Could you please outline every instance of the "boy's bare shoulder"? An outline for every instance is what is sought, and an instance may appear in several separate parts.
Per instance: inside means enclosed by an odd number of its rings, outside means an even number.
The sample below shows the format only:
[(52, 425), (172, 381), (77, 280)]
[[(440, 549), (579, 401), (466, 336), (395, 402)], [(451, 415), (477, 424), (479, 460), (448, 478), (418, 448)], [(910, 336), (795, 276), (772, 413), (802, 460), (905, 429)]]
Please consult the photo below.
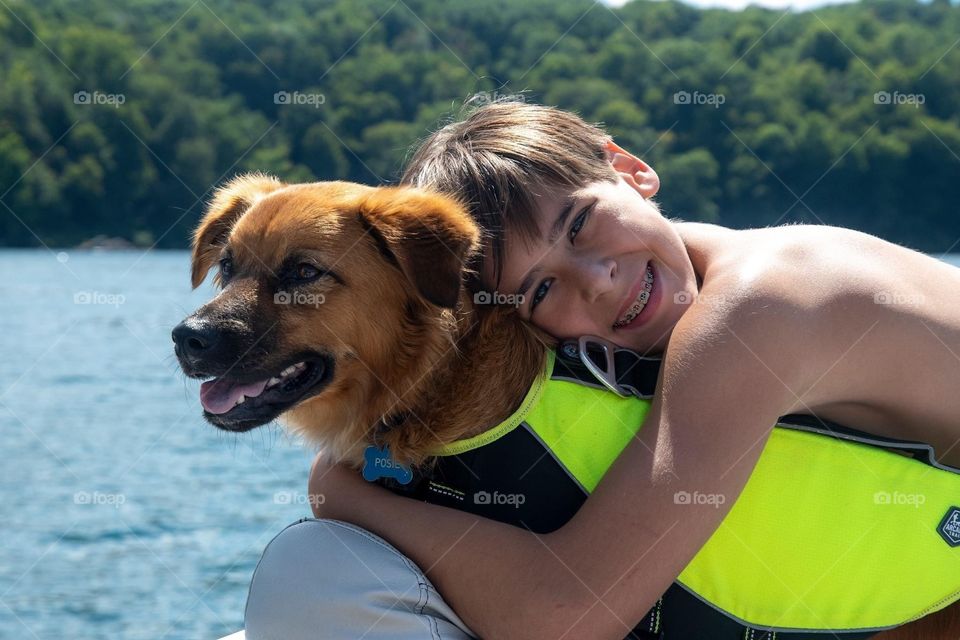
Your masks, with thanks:
[(708, 251), (701, 256), (705, 268), (701, 297), (714, 304), (693, 305), (680, 319), (669, 344), (678, 359), (734, 372), (744, 391), (729, 392), (756, 396), (764, 373), (774, 374), (792, 393), (781, 413), (811, 413), (837, 422), (890, 437), (926, 441), (947, 452), (957, 440), (956, 417), (960, 412), (958, 354), (953, 346), (960, 343), (960, 269), (935, 258), (862, 232), (829, 226), (797, 225), (753, 230), (697, 229), (687, 234)]
[(704, 272), (699, 305), (695, 305), (680, 319), (692, 344), (698, 335), (724, 335), (733, 342), (740, 342), (756, 365), (757, 358), (778, 373), (781, 365), (799, 376), (798, 383), (805, 377), (803, 369), (810, 367), (810, 374), (822, 368), (822, 359), (832, 352), (830, 336), (837, 334), (840, 324), (851, 322), (874, 309), (874, 298), (888, 278), (882, 265), (890, 260), (888, 243), (872, 236), (844, 228), (814, 225), (797, 225), (759, 229), (735, 230), (713, 225), (700, 224), (687, 230), (698, 235), (698, 247), (708, 247), (701, 256)]
[[(859, 231), (826, 225), (790, 225), (757, 229), (735, 230), (704, 224), (703, 229), (715, 235), (709, 259), (709, 273), (714, 283), (727, 289), (733, 301), (743, 304), (759, 298), (770, 304), (781, 304), (801, 315), (804, 311), (814, 311), (821, 316), (831, 309), (861, 302), (872, 303), (908, 272), (914, 277), (933, 274), (950, 268), (927, 256)], [(709, 279), (705, 278), (705, 286), (709, 286)]]

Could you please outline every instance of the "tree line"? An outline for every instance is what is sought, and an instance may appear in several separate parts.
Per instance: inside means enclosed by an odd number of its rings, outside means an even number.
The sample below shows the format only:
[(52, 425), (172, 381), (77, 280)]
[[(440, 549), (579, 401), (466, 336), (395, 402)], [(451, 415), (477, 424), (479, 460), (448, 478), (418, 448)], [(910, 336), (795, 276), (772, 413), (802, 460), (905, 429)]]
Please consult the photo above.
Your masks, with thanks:
[(586, 0), (269, 0), (255, 3), (224, 0), (42, 0), (7, 1), (0, 15), (0, 244), (8, 246), (70, 246), (97, 234), (121, 237), (143, 246), (184, 247), (213, 186), (240, 171), (261, 170), (291, 181), (344, 179), (376, 184), (394, 181), (414, 143), (457, 112), (466, 97), (479, 101), (522, 91), (525, 99), (576, 111), (590, 122), (602, 122), (620, 144), (650, 162), (662, 177), (660, 203), (667, 216), (744, 228), (795, 222), (832, 224), (856, 228), (923, 251), (958, 251), (960, 186), (960, 8), (947, 1), (873, 0), (797, 13), (751, 7), (741, 11), (698, 9), (673, 1), (633, 0), (619, 9)]

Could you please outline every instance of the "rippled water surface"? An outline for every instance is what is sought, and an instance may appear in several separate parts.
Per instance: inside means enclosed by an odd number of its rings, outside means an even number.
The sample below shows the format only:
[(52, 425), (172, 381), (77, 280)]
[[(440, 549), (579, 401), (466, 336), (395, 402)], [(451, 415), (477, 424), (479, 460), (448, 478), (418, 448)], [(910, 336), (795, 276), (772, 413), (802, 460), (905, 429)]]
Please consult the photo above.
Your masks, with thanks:
[(197, 383), (181, 376), (172, 353), (170, 329), (211, 294), (208, 284), (191, 293), (187, 252), (55, 253), (0, 250), (0, 393), (2, 536), (0, 547), (0, 638), (151, 638), (215, 638), (241, 628), (246, 589), (261, 550), (277, 531), (310, 511), (303, 498), (311, 455), (274, 425), (241, 436), (220, 432), (201, 420)]

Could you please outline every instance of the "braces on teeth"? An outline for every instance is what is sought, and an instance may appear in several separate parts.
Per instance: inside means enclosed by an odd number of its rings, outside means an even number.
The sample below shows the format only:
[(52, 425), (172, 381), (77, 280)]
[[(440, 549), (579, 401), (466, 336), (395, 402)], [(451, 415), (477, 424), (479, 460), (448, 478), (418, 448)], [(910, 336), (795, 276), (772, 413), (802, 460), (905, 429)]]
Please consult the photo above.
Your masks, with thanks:
[(648, 264), (646, 271), (643, 289), (639, 294), (636, 300), (621, 320), (614, 324), (615, 327), (621, 327), (626, 325), (633, 321), (636, 317), (642, 311), (649, 299), (654, 277), (652, 269)]

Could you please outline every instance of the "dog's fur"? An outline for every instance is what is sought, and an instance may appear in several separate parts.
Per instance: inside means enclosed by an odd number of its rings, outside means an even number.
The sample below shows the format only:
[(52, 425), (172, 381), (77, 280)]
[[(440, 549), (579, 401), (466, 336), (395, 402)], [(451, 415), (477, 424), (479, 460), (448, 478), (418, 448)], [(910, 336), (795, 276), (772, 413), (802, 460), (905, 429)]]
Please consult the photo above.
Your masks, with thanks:
[[(216, 193), (193, 237), (192, 282), (196, 289), (216, 262), (231, 255), (234, 271), (219, 294), (185, 321), (231, 335), (230, 349), (194, 360), (177, 351), (186, 372), (195, 377), (229, 375), (245, 381), (274, 375), (305, 353), (323, 353), (333, 374), (315, 394), (284, 410), (284, 422), (337, 459), (359, 465), (381, 422), (400, 421), (379, 433), (376, 443), (389, 445), (394, 458), (404, 463), (422, 464), (434, 448), (492, 427), (512, 413), (541, 369), (551, 338), (520, 320), (512, 310), (476, 305), (464, 285), (467, 261), (479, 248), (479, 229), (462, 207), (450, 198), (407, 187), (371, 187), (343, 182), (288, 185), (259, 174), (236, 177)], [(292, 289), (284, 280), (283, 269), (303, 259), (337, 274)], [(278, 292), (313, 296), (314, 304), (275, 304)], [(251, 428), (257, 420), (233, 424), (227, 418), (205, 414), (215, 425), (236, 431)]]

